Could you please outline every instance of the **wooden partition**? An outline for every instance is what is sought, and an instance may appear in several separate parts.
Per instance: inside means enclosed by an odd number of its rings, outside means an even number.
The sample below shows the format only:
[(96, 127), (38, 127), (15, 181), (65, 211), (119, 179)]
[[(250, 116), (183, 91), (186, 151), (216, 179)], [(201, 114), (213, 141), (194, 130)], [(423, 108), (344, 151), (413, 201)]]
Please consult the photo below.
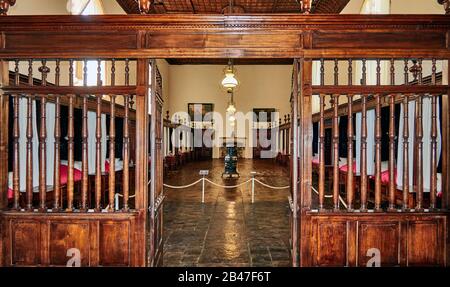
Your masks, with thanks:
[[(449, 257), (448, 245), (449, 167), (449, 143), (448, 80), (443, 84), (410, 86), (400, 82), (375, 84), (362, 83), (349, 72), (345, 83), (340, 80), (339, 62), (372, 60), (386, 62), (407, 60), (410, 65), (415, 60), (420, 74), (420, 61), (441, 61), (446, 68), (450, 57), (449, 35), (450, 20), (447, 16), (427, 15), (228, 15), (184, 15), (118, 16), (11, 16), (0, 17), (0, 50), (2, 90), (0, 97), (0, 162), (17, 155), (14, 148), (8, 149), (9, 122), (16, 121), (8, 116), (9, 102), (18, 99), (52, 101), (65, 100), (71, 108), (88, 96), (98, 99), (103, 95), (111, 95), (111, 105), (123, 96), (135, 95), (136, 129), (135, 190), (128, 190), (128, 197), (135, 195), (133, 209), (124, 203), (122, 213), (109, 209), (100, 212), (98, 204), (87, 206), (86, 189), (82, 184), (80, 202), (72, 185), (73, 179), (68, 180), (67, 196), (61, 196), (57, 187), (53, 193), (64, 201), (50, 212), (45, 204), (48, 193), (40, 176), (39, 203), (35, 206), (31, 199), (33, 185), (30, 177), (27, 182), (25, 206), (8, 206), (8, 168), (0, 165), (1, 264), (6, 266), (29, 265), (65, 265), (69, 248), (78, 248), (82, 255), (82, 266), (107, 265), (140, 266), (160, 264), (162, 245), (162, 145), (161, 92), (151, 84), (158, 82), (156, 70), (150, 68), (155, 58), (273, 58), (294, 59), (290, 144), (292, 187), (292, 254), (294, 266), (363, 266), (367, 262), (369, 249), (376, 248), (381, 252), (381, 266), (447, 265)], [(420, 175), (424, 167), (417, 163), (417, 205), (405, 207), (405, 201), (397, 203), (390, 188), (385, 201), (376, 182), (373, 207), (368, 202), (370, 198), (368, 189), (355, 190), (350, 172), (346, 189), (342, 192), (334, 187), (329, 195), (321, 183), (318, 197), (313, 190), (312, 162), (312, 95), (318, 95), (322, 101), (331, 96), (337, 102), (345, 98), (351, 104), (356, 94), (364, 99), (375, 98), (375, 108), (392, 102), (417, 100), (419, 123), (421, 101), (426, 97), (434, 98), (439, 94), (442, 99), (442, 148), (442, 195), (438, 201), (434, 196), (425, 204)], [(71, 58), (74, 62), (99, 59), (120, 61), (135, 59), (135, 84), (113, 84), (93, 86), (35, 86), (31, 79), (28, 85), (10, 86), (8, 77), (17, 59), (19, 63), (38, 62), (38, 66), (30, 65), (33, 75), (37, 68), (43, 79), (57, 69), (46, 70), (46, 64), (58, 60), (68, 62), (70, 75)], [(338, 62), (332, 76), (337, 82), (313, 84), (313, 63), (322, 61)], [(28, 133), (28, 149), (32, 148), (32, 120), (26, 126)], [(419, 144), (424, 133), (417, 129), (418, 156), (423, 155)], [(355, 105), (348, 104), (347, 117), (352, 118)], [(347, 139), (350, 154), (354, 148), (351, 136)], [(321, 157), (319, 173), (323, 184), (323, 161)], [(334, 127), (339, 111), (334, 109), (332, 118)], [(111, 190), (106, 196), (110, 205), (114, 200)], [(108, 182), (114, 186), (114, 172), (109, 175)], [(40, 141), (45, 142), (45, 133), (41, 128)], [(71, 144), (72, 130), (69, 126), (69, 152)], [(435, 137), (433, 133), (431, 150), (435, 151)], [(432, 170), (432, 189), (437, 174)], [(75, 167), (69, 155), (69, 170)], [(355, 128), (350, 124), (347, 128), (350, 135)], [(39, 153), (44, 159), (45, 149), (39, 148)], [(102, 198), (97, 190), (94, 202)], [(108, 73), (113, 74), (112, 64), (108, 66)], [(152, 120), (149, 116), (149, 102), (151, 107)], [(149, 147), (152, 161), (149, 168)], [(326, 198), (331, 198), (332, 204), (328, 205)], [(38, 120), (45, 124), (45, 116)], [(27, 158), (27, 152), (18, 156)], [(14, 190), (17, 195), (17, 179)], [(28, 157), (30, 168), (32, 159)]]

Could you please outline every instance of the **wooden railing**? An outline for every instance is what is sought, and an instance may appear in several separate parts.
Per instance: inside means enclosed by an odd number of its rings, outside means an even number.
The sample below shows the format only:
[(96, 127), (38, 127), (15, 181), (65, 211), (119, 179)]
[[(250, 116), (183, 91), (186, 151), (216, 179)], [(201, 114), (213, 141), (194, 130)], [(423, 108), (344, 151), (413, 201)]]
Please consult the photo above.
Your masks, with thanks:
[[(435, 59), (318, 59), (318, 83), (312, 87), (313, 95), (319, 98), (320, 109), (313, 119), (319, 122), (318, 141), (318, 181), (317, 185), (318, 199), (311, 202), (311, 209), (342, 211), (338, 197), (345, 198), (346, 210), (350, 212), (357, 211), (363, 212), (372, 211), (411, 211), (415, 212), (436, 211), (445, 208), (437, 196), (444, 197), (446, 178), (438, 176), (438, 132), (446, 128), (438, 122), (438, 100), (441, 95), (448, 94), (447, 86), (441, 84), (442, 73), (443, 61)], [(341, 170), (339, 151), (340, 142), (339, 117), (347, 117), (346, 138), (346, 171)], [(388, 154), (387, 170), (382, 169), (382, 121), (387, 121), (390, 127), (386, 131)], [(373, 163), (368, 160), (368, 144), (374, 145), (374, 174), (368, 174), (368, 165)], [(360, 137), (359, 171), (355, 167), (355, 134)], [(325, 148), (325, 127), (331, 120), (332, 144)], [(428, 192), (424, 192), (424, 168), (429, 169), (430, 181)], [(397, 171), (397, 145), (403, 149), (401, 163), (403, 168)], [(368, 129), (368, 110), (374, 110), (374, 129)], [(332, 166), (325, 166), (325, 152), (332, 152)], [(355, 131), (354, 120), (356, 112), (360, 114), (359, 121), (360, 128), (357, 135)], [(396, 118), (396, 106), (400, 106), (403, 114), (402, 118)], [(429, 153), (424, 148), (424, 136), (430, 142)], [(423, 109), (425, 100), (430, 111), (426, 119)], [(397, 173), (402, 175), (402, 186), (397, 186)], [(373, 133), (374, 143), (368, 143), (369, 133)], [(382, 108), (389, 109), (389, 113), (382, 117)], [(331, 203), (326, 202), (327, 191), (332, 199)], [(326, 168), (331, 169), (328, 173), (333, 175), (328, 181)], [(410, 103), (414, 103), (415, 110), (410, 111)], [(344, 75), (338, 72), (345, 65)], [(431, 123), (424, 130), (424, 121)], [(446, 155), (447, 150), (442, 149), (443, 159)], [(411, 120), (413, 120), (414, 129), (411, 133)], [(401, 122), (403, 126), (402, 130), (397, 130)], [(443, 175), (448, 167), (443, 165)], [(415, 160), (411, 162), (411, 151)], [(396, 73), (401, 66), (401, 74)], [(413, 171), (413, 180), (410, 170), (411, 166)], [(425, 72), (428, 80), (424, 81)], [(329, 190), (325, 189), (328, 182)], [(343, 184), (345, 189), (340, 189)], [(414, 200), (409, 199), (415, 196)]]
[[(135, 69), (136, 62), (128, 59), (100, 59), (96, 60), (76, 59), (9, 59), (10, 74), (15, 78), (10, 80), (10, 86), (1, 87), (12, 103), (12, 117), (9, 122), (12, 129), (12, 149), (8, 152), (12, 160), (12, 178), (10, 208), (15, 210), (35, 212), (62, 211), (68, 212), (92, 210), (96, 212), (107, 211), (114, 211), (116, 193), (122, 194), (121, 209), (126, 211), (133, 207), (134, 156), (131, 152), (131, 142), (135, 141), (131, 133), (134, 117), (133, 104), (137, 86), (131, 81), (137, 77), (129, 72)], [(75, 154), (78, 150), (74, 142), (76, 138), (81, 140), (81, 162), (75, 161)], [(26, 152), (21, 154), (20, 148), (22, 131), (25, 130)], [(109, 152), (109, 171), (101, 153)], [(109, 116), (109, 129), (108, 132), (102, 118)], [(47, 108), (50, 103), (55, 107), (50, 118)], [(123, 127), (116, 127), (116, 120), (122, 117)], [(53, 163), (48, 161), (47, 153), (53, 153), (54, 157)], [(54, 121), (54, 130), (47, 130), (48, 123)], [(21, 176), (25, 176), (25, 187), (20, 187)], [(22, 157), (26, 157), (25, 169), (20, 163)], [(47, 165), (53, 165), (53, 174), (49, 174)], [(39, 172), (34, 171), (35, 162), (39, 162)], [(117, 161), (116, 155), (119, 151), (123, 160)], [(23, 83), (24, 71), (27, 75), (27, 84)], [(117, 129), (122, 129), (121, 137), (117, 137)], [(48, 141), (50, 132), (52, 136), (53, 146)], [(49, 184), (47, 178), (53, 176), (53, 183)], [(94, 171), (88, 166), (95, 161)], [(39, 130), (37, 146), (35, 130)], [(120, 140), (122, 151), (116, 149)], [(34, 178), (37, 174), (39, 179), (37, 186)], [(67, 161), (67, 166), (62, 164), (63, 159)], [(34, 151), (38, 148), (38, 158)], [(108, 146), (101, 143), (109, 141)], [(63, 145), (67, 147), (63, 154)], [(37, 111), (33, 106), (40, 106)], [(63, 116), (63, 109), (68, 112)], [(89, 70), (95, 66), (95, 71)], [(27, 117), (25, 121), (20, 117)], [(105, 138), (106, 133), (110, 134)]]

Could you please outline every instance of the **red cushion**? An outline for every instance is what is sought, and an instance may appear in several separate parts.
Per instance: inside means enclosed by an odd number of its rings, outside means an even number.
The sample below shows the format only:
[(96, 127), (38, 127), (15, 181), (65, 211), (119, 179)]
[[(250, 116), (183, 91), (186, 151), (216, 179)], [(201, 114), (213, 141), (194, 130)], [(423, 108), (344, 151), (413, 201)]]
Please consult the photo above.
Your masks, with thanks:
[[(348, 165), (346, 164), (344, 165), (339, 168), (341, 170), (339, 171), (346, 172), (348, 171)], [(353, 165), (353, 169), (352, 167), (353, 170), (353, 173), (356, 173), (356, 165), (354, 161)]]
[(313, 158), (312, 160), (312, 164), (317, 165), (321, 164), (320, 163), (318, 158)]
[[(68, 176), (68, 166), (66, 165), (60, 165), (60, 177), (61, 181), (60, 182), (62, 185), (67, 184)], [(78, 169), (74, 169), (73, 178), (74, 176), (74, 182), (80, 181), (82, 178), (82, 173)]]
[[(381, 182), (384, 184), (389, 184), (390, 178), (389, 170), (388, 170), (381, 172)], [(397, 170), (395, 167), (394, 172), (395, 181), (396, 183), (397, 174)]]
[(8, 189), (8, 194), (7, 192), (8, 199), (12, 199), (14, 196), (13, 190), (9, 188)]

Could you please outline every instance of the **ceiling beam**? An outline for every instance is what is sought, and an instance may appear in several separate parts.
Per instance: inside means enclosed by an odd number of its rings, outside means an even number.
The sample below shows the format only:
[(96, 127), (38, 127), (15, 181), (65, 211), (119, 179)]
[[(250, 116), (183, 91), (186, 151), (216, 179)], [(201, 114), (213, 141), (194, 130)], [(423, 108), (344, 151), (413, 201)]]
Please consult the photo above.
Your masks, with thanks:
[(140, 14), (139, 8), (139, 4), (134, 0), (116, 0), (118, 3), (127, 14)]
[(314, 2), (313, 0), (313, 5), (311, 13), (318, 14), (339, 14), (346, 6), (349, 2), (351, 0), (315, 0)]

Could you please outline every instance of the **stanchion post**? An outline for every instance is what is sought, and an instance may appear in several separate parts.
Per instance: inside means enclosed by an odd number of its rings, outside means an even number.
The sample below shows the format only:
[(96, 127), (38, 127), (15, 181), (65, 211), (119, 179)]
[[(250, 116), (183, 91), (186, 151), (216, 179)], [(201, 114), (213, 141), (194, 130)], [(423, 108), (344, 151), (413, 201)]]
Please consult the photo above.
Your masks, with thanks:
[(202, 176), (202, 203), (206, 202), (205, 201), (205, 175), (206, 177), (209, 173), (209, 170), (200, 170), (198, 174)]
[(254, 203), (255, 195), (255, 177), (256, 173), (257, 172), (253, 171), (251, 172), (250, 173), (252, 178), (251, 178), (252, 180), (251, 185), (252, 183), (251, 192), (251, 200), (252, 204)]

